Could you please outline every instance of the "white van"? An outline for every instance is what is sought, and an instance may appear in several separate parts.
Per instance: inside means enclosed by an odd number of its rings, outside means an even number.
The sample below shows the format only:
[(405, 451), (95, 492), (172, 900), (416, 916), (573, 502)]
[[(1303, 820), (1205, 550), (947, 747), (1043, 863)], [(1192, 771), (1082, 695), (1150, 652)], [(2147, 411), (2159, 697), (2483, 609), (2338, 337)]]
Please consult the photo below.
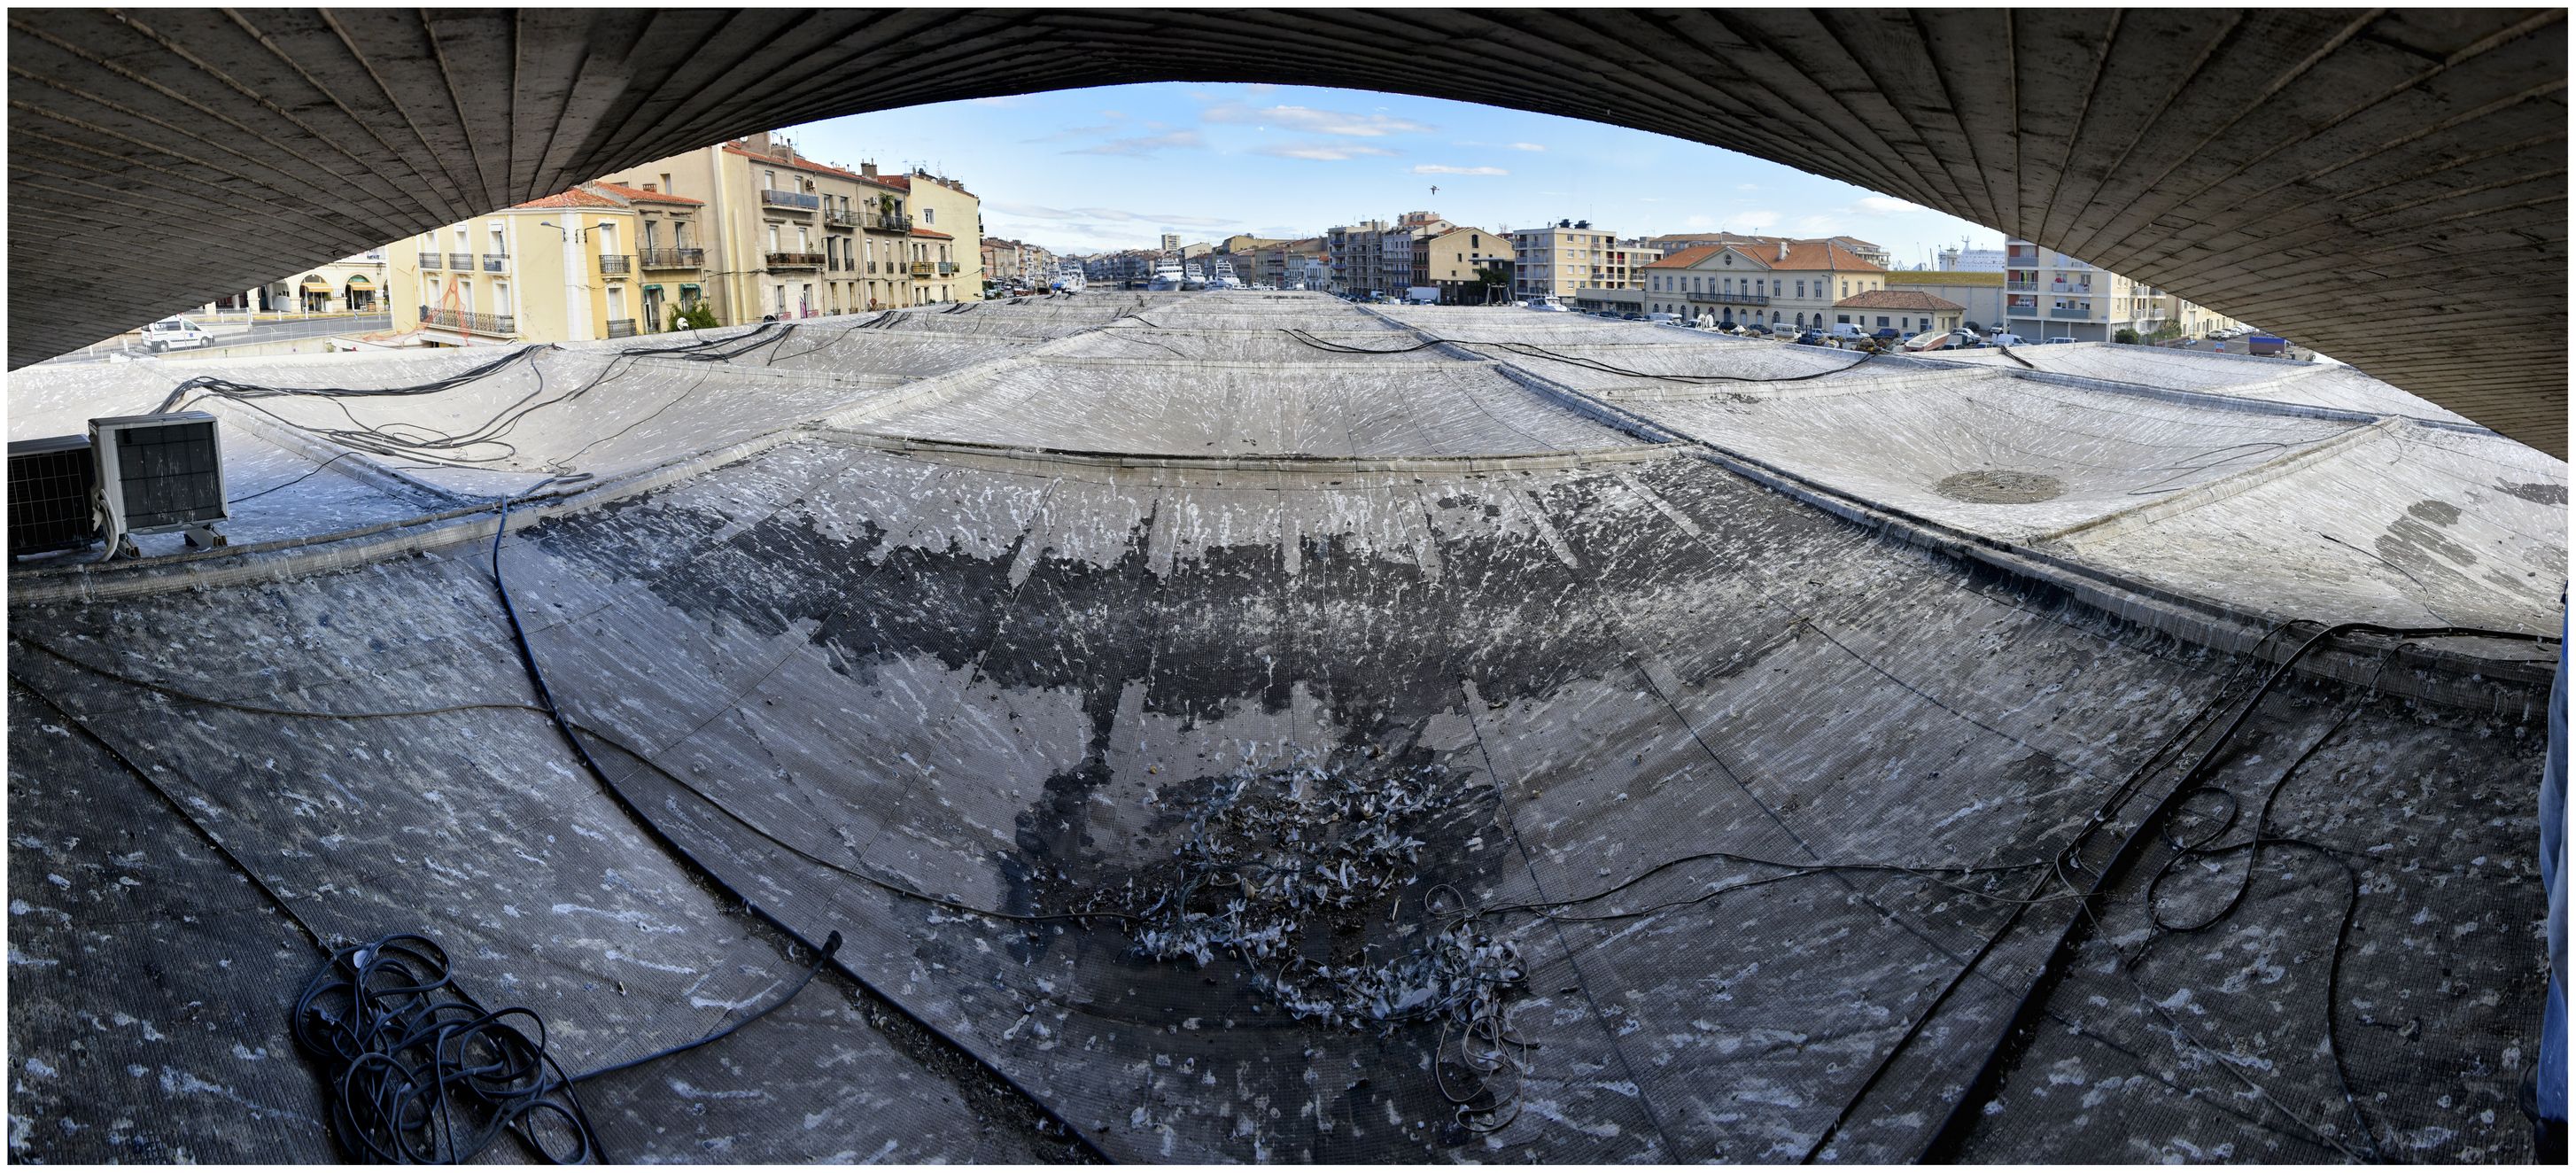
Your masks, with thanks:
[(1845, 322), (1832, 324), (1825, 332), (1828, 337), (1843, 339), (1859, 339), (1868, 337), (1868, 333), (1858, 324)]
[(2029, 345), (2026, 340), (2019, 335), (2007, 332), (1999, 332), (1990, 336), (1988, 340), (1991, 345), (1999, 347)]
[(145, 349), (157, 354), (170, 350), (198, 348), (211, 345), (211, 335), (200, 326), (182, 317), (175, 317), (153, 322), (139, 333)]
[(1668, 312), (1653, 312), (1645, 315), (1644, 320), (1650, 323), (1664, 323), (1680, 321), (1680, 315)]

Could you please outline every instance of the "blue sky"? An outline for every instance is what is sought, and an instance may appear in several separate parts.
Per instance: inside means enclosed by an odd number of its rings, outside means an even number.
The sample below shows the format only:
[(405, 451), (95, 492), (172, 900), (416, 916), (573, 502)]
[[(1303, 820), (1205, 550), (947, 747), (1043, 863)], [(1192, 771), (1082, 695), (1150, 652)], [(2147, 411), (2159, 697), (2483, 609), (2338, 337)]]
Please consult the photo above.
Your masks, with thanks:
[(1549, 115), (1368, 91), (1261, 85), (1158, 83), (1073, 90), (937, 104), (808, 124), (787, 131), (801, 152), (823, 161), (894, 168), (919, 163), (961, 180), (982, 198), (986, 232), (1076, 253), (1152, 245), (1164, 230), (1211, 242), (1235, 231), (1277, 236), (1317, 235), (1332, 225), (1420, 210), (1499, 231), (1575, 217), (1629, 236), (1713, 229), (1809, 236), (1848, 234), (1882, 244), (1902, 266), (1923, 260), (1928, 249), (1970, 238), (1976, 247), (2002, 247), (2002, 234), (1868, 190), (1686, 140)]

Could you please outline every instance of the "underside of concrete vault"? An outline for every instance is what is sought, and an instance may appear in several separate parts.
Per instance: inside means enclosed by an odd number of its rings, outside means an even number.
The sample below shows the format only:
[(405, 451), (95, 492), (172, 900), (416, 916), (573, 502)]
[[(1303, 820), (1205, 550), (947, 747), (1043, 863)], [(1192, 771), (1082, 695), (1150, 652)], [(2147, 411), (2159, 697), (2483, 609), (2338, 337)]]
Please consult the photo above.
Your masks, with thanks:
[(2257, 323), (2553, 455), (2566, 455), (2566, 15), (2560, 9), (1557, 9), (605, 9), (19, 10), (10, 15), (10, 367), (56, 355), (248, 285), (733, 136), (848, 114), (1002, 93), (1148, 81), (1243, 81), (1400, 90), (1631, 126), (1772, 159), (1988, 225)]
[[(539, 1010), (567, 1066), (586, 1070), (700, 1036), (781, 988), (832, 931), (849, 942), (816, 987), (725, 1041), (584, 1086), (609, 1155), (622, 1160), (2529, 1160), (2511, 1089), (2532, 1060), (2541, 993), (2532, 805), (2565, 556), (2567, 465), (2349, 368), (2082, 344), (1950, 360), (1856, 354), (1508, 309), (1367, 310), (1309, 294), (1063, 296), (719, 331), (688, 352), (636, 341), (305, 360), (141, 362), (13, 375), (13, 439), (177, 400), (219, 416), (235, 505), (226, 549), (25, 567), (10, 576), (10, 1147), (15, 1159), (331, 1160), (320, 1091), (286, 1034), (287, 1004), (330, 942), (414, 929), (440, 939), (479, 994)], [(599, 772), (587, 769), (536, 702), (531, 664)], [(495, 567), (529, 636), (523, 658), (496, 590)]]

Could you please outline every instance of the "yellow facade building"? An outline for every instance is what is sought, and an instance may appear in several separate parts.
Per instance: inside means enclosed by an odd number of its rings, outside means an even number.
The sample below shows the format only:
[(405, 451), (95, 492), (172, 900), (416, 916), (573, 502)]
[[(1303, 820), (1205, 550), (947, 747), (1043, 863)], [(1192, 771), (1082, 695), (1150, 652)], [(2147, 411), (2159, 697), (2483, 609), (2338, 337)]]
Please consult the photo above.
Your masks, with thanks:
[(447, 226), (390, 246), (387, 283), (394, 323), (433, 344), (462, 346), (627, 337), (649, 332), (634, 250), (641, 222), (635, 204), (585, 186)]
[(766, 132), (615, 172), (602, 183), (697, 201), (695, 248), (702, 254), (705, 292), (720, 323), (729, 324), (979, 299), (982, 286), (980, 200), (954, 181), (926, 175), (878, 176), (872, 163), (854, 171), (803, 156), (783, 139)]

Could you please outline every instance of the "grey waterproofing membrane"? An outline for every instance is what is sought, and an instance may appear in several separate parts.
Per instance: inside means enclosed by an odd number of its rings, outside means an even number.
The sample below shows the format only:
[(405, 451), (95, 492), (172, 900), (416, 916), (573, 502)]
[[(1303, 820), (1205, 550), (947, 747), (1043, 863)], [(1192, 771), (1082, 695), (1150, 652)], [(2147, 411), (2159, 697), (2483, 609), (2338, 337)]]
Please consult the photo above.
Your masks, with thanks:
[[(235, 548), (116, 564), (30, 560), (12, 575), (10, 1146), (18, 1159), (334, 1159), (316, 1083), (285, 1034), (287, 1006), (321, 956), (283, 913), (351, 940), (416, 930), (445, 942), (468, 990), (539, 1010), (568, 1069), (588, 1069), (698, 1037), (785, 987), (828, 932), (848, 939), (826, 979), (740, 1035), (582, 1090), (619, 1160), (1909, 1160), (2528, 1160), (2511, 1088), (2534, 1057), (2541, 987), (2532, 806), (2564, 553), (2566, 466), (2377, 385), (2328, 401), (2246, 393), (2216, 357), (2098, 346), (2078, 369), (1880, 357), (1506, 309), (1359, 309), (1316, 295), (1098, 293), (707, 332), (723, 358), (636, 354), (688, 335), (549, 346), (477, 380), (420, 397), (202, 398), (225, 426)], [(510, 350), (297, 360), (139, 362), (13, 374), (12, 439), (151, 408), (198, 374), (265, 388), (399, 388), (462, 374)], [(498, 559), (554, 697), (609, 776), (592, 779), (533, 702), (489, 573), (495, 498), (556, 479), (511, 514)], [(465, 431), (528, 408), (472, 470), (327, 439)], [(2340, 638), (2261, 685), (2320, 624), (2487, 628), (2491, 638)]]

